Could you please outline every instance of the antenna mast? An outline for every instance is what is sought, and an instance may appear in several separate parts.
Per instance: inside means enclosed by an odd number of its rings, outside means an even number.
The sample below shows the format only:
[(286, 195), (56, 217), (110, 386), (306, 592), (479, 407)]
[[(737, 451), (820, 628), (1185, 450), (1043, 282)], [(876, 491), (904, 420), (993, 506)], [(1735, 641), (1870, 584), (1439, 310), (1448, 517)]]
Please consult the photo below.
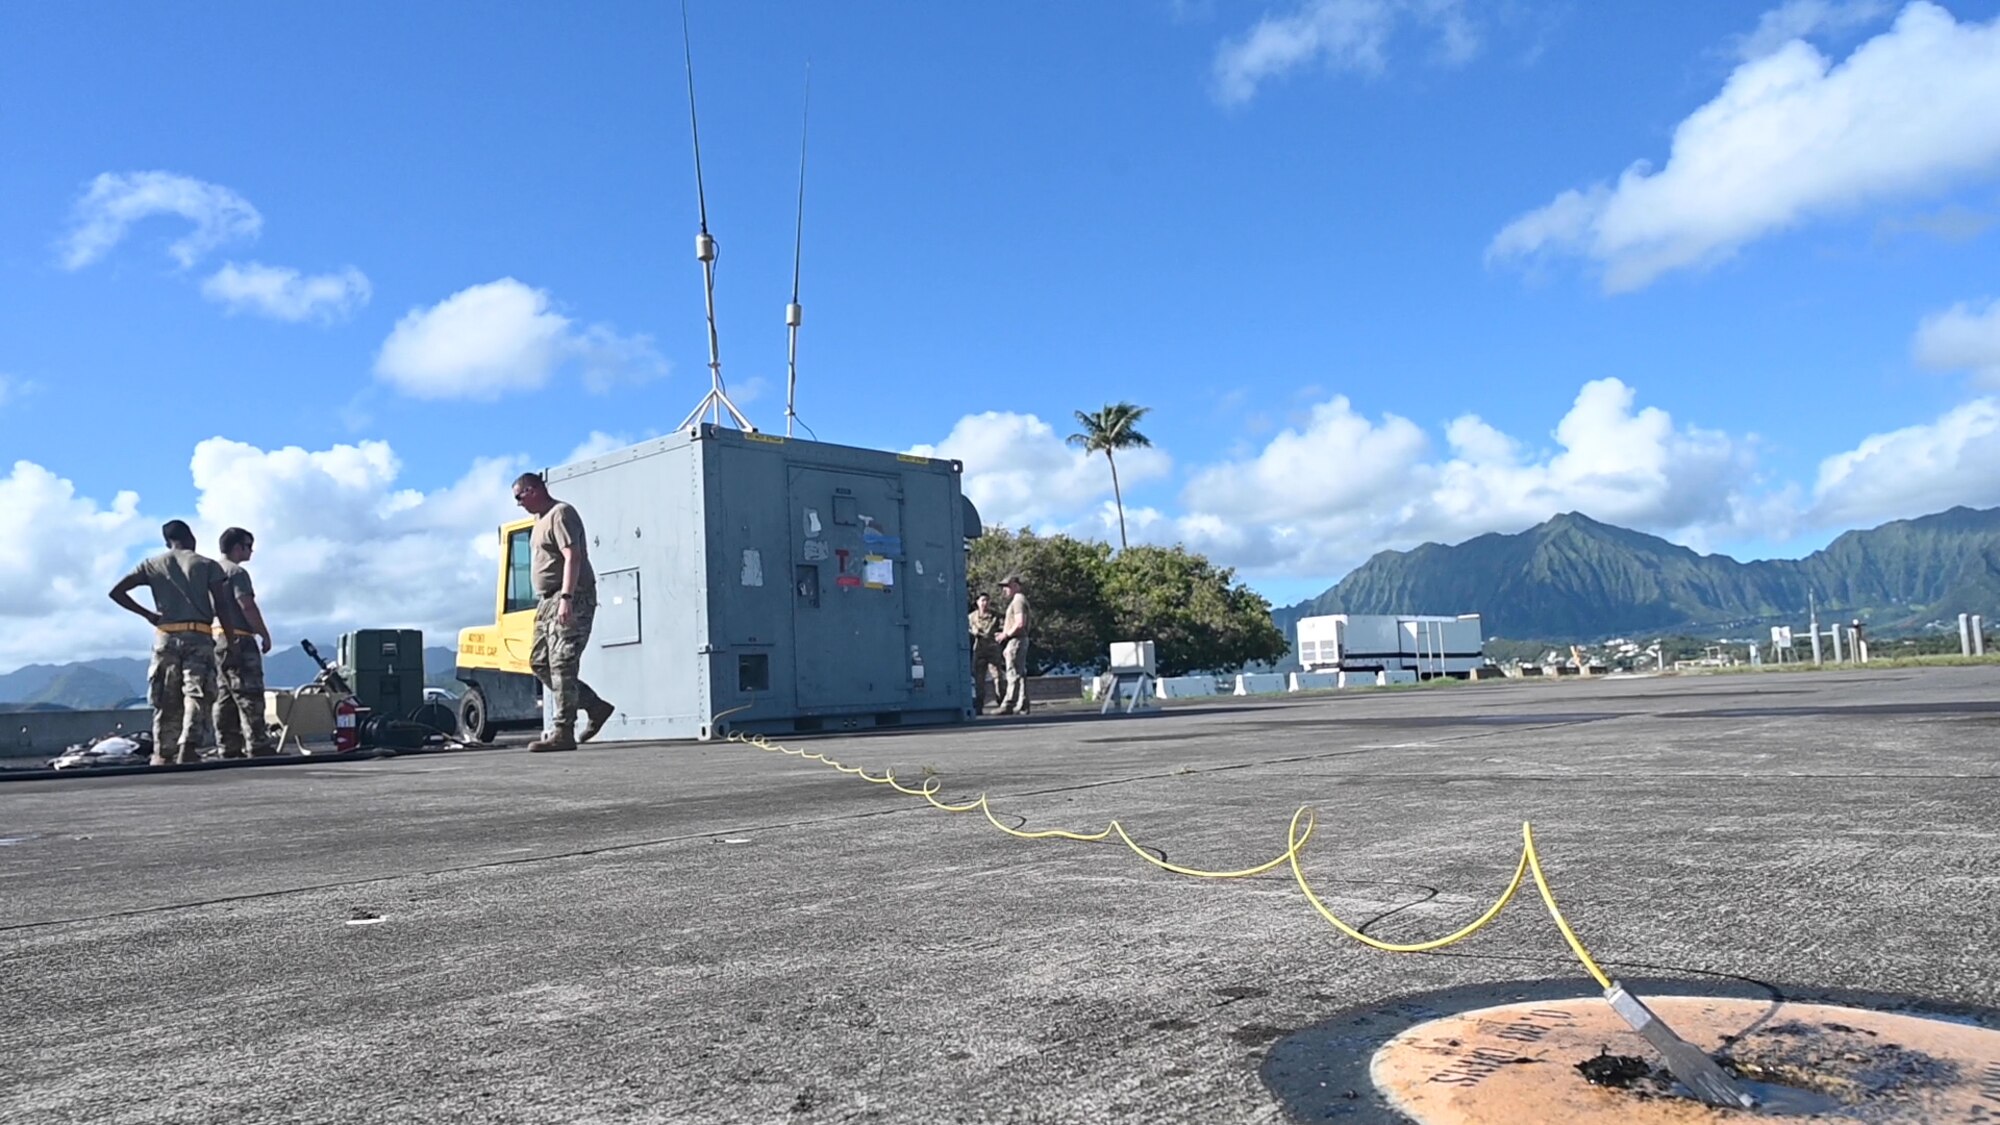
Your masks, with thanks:
[(722, 379), (714, 300), (714, 273), (718, 246), (708, 229), (699, 144), (698, 121), (686, 0), (682, 0), (683, 35), (694, 159), (697, 182), (700, 227), (696, 242), (697, 256), (703, 267), (711, 389), (682, 423), (683, 430), (699, 420), (704, 412), (711, 412), (713, 422), (719, 426), (725, 409), (741, 430), (755, 432), (756, 428), (728, 398)]
[(802, 107), (801, 146), (797, 217), (795, 231), (794, 275), (791, 301), (786, 308), (786, 322), (788, 329), (788, 379), (786, 409), (786, 436), (791, 438), (796, 417), (795, 405), (796, 387), (796, 361), (798, 334), (802, 321), (802, 307), (799, 301), (800, 291), (800, 266), (802, 247), (803, 205), (804, 201), (810, 90), (810, 62), (807, 63), (804, 100)]

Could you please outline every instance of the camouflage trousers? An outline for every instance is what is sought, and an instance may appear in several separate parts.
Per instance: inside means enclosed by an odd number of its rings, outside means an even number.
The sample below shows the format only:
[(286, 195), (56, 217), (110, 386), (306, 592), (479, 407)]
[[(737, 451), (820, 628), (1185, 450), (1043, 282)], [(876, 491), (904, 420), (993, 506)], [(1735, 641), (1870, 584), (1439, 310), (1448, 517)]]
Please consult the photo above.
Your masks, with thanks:
[(219, 695), (214, 706), (214, 721), (218, 742), (225, 757), (240, 757), (247, 751), (254, 756), (264, 756), (275, 752), (266, 719), (265, 684), (259, 640), (254, 637), (234, 636), (218, 646)]
[(154, 712), (153, 723), (155, 762), (171, 762), (177, 757), (183, 763), (199, 761), (201, 748), (207, 743), (210, 731), (210, 707), (216, 696), (217, 684), (214, 638), (206, 632), (184, 631), (180, 632), (157, 632), (148, 677), (148, 700)]
[(983, 644), (975, 643), (972, 652), (972, 660), (975, 689), (975, 705), (977, 710), (984, 711), (989, 700), (989, 680), (992, 699), (998, 700), (1004, 696), (1004, 673), (999, 646), (989, 638)]
[(555, 727), (559, 732), (572, 730), (579, 707), (588, 710), (602, 703), (596, 693), (579, 678), (580, 660), (589, 638), (596, 607), (595, 594), (578, 592), (571, 600), (571, 620), (566, 627), (558, 619), (560, 599), (554, 596), (542, 597), (538, 603), (529, 662), (532, 673), (555, 702)]
[(1007, 641), (1003, 648), (1005, 671), (1005, 693), (998, 711), (1003, 714), (1009, 713), (1026, 714), (1030, 709), (1026, 682), (1027, 676), (1028, 642), (1024, 637)]

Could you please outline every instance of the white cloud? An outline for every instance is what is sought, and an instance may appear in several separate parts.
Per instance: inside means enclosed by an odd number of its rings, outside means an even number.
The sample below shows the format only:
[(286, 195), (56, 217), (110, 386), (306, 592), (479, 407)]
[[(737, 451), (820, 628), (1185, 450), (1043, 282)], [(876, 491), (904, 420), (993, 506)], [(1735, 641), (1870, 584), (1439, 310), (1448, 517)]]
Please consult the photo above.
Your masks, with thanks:
[[(1422, 426), (1393, 414), (1371, 421), (1341, 395), (1313, 406), (1306, 418), (1246, 454), (1201, 467), (1188, 479), (1174, 511), (1132, 502), (1133, 481), (1167, 476), (1172, 464), (1164, 450), (1148, 449), (1120, 455), (1130, 541), (1185, 545), (1253, 575), (1334, 578), (1375, 552), (1434, 540), (1454, 542), (1489, 531), (1516, 532), (1567, 510), (1698, 546), (1717, 537), (1790, 528), (1798, 505), (1792, 491), (1755, 493), (1754, 440), (1676, 423), (1663, 409), (1638, 407), (1634, 390), (1615, 378), (1586, 383), (1552, 433), (1554, 448), (1539, 451), (1470, 414), (1445, 425), (1442, 456)], [(963, 417), (946, 440), (911, 452), (960, 460), (965, 466), (965, 488), (988, 524), (1114, 539), (1118, 525), (1105, 464), (1065, 446), (1052, 428), (1031, 415), (991, 412)]]
[(78, 495), (71, 482), (36, 464), (20, 461), (0, 484), (0, 507), (35, 528), (35, 534), (0, 538), (0, 671), (35, 661), (59, 662), (114, 655), (147, 655), (146, 627), (111, 603), (104, 594), (141, 556), (159, 549), (159, 525), (175, 515), (191, 520), (202, 548), (211, 554), (224, 527), (241, 525), (256, 533), (258, 550), (251, 566), (266, 615), (281, 644), (371, 626), (423, 628), (433, 644), (451, 644), (457, 629), (490, 618), (497, 559), (496, 526), (517, 515), (508, 485), (532, 461), (522, 454), (479, 459), (452, 484), (427, 490), (403, 484), (403, 465), (386, 442), (367, 441), (311, 451), (295, 447), (267, 450), (217, 436), (197, 444), (188, 466), (197, 494), (194, 514), (142, 512), (138, 494), (122, 491), (107, 505)]
[(1635, 410), (1636, 391), (1615, 378), (1586, 383), (1553, 433), (1561, 450), (1544, 458), (1525, 456), (1518, 444), (1471, 414), (1451, 422), (1446, 435), (1455, 456), (1437, 468), (1428, 503), (1436, 534), (1464, 534), (1507, 526), (1526, 527), (1560, 511), (1578, 510), (1608, 523), (1679, 532), (1734, 524), (1737, 495), (1751, 479), (1749, 444), (1717, 431), (1675, 425), (1670, 414), (1654, 406)]
[(153, 171), (120, 174), (104, 173), (96, 177), (74, 207), (72, 226), (61, 247), (61, 262), (65, 269), (78, 270), (99, 260), (124, 238), (134, 224), (156, 215), (178, 215), (194, 225), (194, 229), (168, 246), (168, 253), (185, 269), (211, 250), (236, 240), (257, 238), (263, 218), (247, 200), (226, 187), (167, 172)]
[(207, 299), (224, 305), (230, 312), (249, 312), (284, 321), (330, 321), (342, 318), (369, 301), (373, 291), (365, 274), (351, 266), (336, 273), (306, 276), (298, 270), (252, 262), (240, 265), (230, 261), (203, 283), (202, 292)]
[(375, 365), (377, 375), (403, 393), (422, 399), (490, 399), (543, 386), (565, 362), (577, 361), (591, 389), (601, 389), (622, 378), (646, 378), (665, 373), (666, 365), (645, 337), (624, 337), (601, 325), (578, 331), (569, 318), (554, 310), (550, 295), (510, 277), (464, 289), (429, 308), (412, 310), (400, 320), (382, 346)]
[(509, 484), (529, 464), (524, 456), (481, 458), (454, 484), (430, 492), (397, 486), (403, 467), (387, 442), (367, 441), (314, 452), (295, 447), (267, 451), (225, 438), (211, 438), (197, 445), (190, 466), (199, 497), (197, 527), (211, 539), (227, 526), (243, 526), (257, 535), (258, 552), (253, 568), (272, 627), (297, 635), (322, 635), (363, 625), (423, 628), (432, 639), (454, 636), (456, 629), (491, 616), (497, 545), (493, 529), (514, 515)]
[(1836, 66), (1800, 39), (1736, 68), (1717, 97), (1694, 112), (1676, 130), (1667, 164), (1656, 172), (1642, 161), (1626, 170), (1615, 183), (1567, 191), (1500, 230), (1488, 248), (1489, 260), (1576, 255), (1600, 265), (1607, 292), (1634, 290), (1673, 270), (1713, 264), (1750, 242), (1807, 221), (1870, 204), (1932, 194), (2000, 166), (2000, 21), (1960, 23), (1936, 4), (1916, 0), (1885, 30)]
[(1888, 0), (1789, 0), (1779, 7), (1763, 13), (1753, 31), (1737, 39), (1733, 51), (1741, 61), (1753, 61), (1774, 53), (1792, 41), (1804, 39), (1823, 33), (1845, 31), (1875, 22), (1892, 10)]
[[(1098, 501), (1113, 494), (1110, 472), (1102, 455), (1087, 455), (1071, 447), (1047, 424), (1034, 415), (991, 411), (961, 418), (946, 438), (935, 445), (917, 445), (908, 451), (921, 456), (958, 460), (964, 467), (964, 490), (988, 525), (1058, 531), (1079, 519), (1098, 520), (1093, 513)], [(1119, 480), (1128, 495), (1135, 484), (1167, 475), (1172, 462), (1162, 450), (1141, 447), (1118, 454)]]
[(1225, 104), (1242, 104), (1252, 99), (1261, 83), (1316, 61), (1331, 69), (1377, 74), (1385, 68), (1385, 46), (1398, 24), (1408, 19), (1436, 30), (1440, 52), (1446, 63), (1462, 63), (1477, 53), (1480, 43), (1460, 0), (1305, 0), (1286, 15), (1264, 15), (1251, 30), (1222, 44), (1212, 65), (1215, 96)]
[(1392, 414), (1372, 423), (1340, 396), (1315, 407), (1306, 426), (1284, 430), (1254, 456), (1213, 466), (1197, 473), (1182, 495), (1183, 514), (1170, 522), (1148, 521), (1145, 537), (1152, 541), (1180, 540), (1250, 572), (1295, 576), (1336, 576), (1380, 549), (1405, 548), (1427, 541), (1455, 542), (1489, 531), (1516, 532), (1566, 510), (1688, 541), (1741, 527), (1765, 513), (1746, 493), (1752, 481), (1749, 443), (1720, 433), (1678, 425), (1659, 408), (1635, 409), (1635, 392), (1617, 379), (1587, 383), (1553, 432), (1558, 449), (1538, 453), (1474, 415), (1455, 417), (1444, 429), (1447, 457), (1434, 458), (1427, 434), (1412, 422)]
[(1948, 310), (1925, 317), (1920, 324), (1913, 342), (1913, 356), (1920, 365), (1939, 370), (1970, 371), (1981, 384), (2000, 388), (2000, 298), (1986, 301), (1983, 308), (1963, 302), (1955, 304)]
[(0, 511), (6, 511), (25, 533), (0, 537), (0, 670), (43, 659), (69, 659), (65, 652), (96, 649), (90, 655), (103, 655), (120, 635), (117, 618), (130, 618), (110, 604), (104, 594), (132, 564), (132, 553), (141, 543), (157, 542), (158, 520), (150, 523), (138, 515), (138, 494), (120, 491), (107, 506), (78, 495), (73, 483), (32, 462), (16, 461), (9, 476), (0, 479)]
[(1986, 396), (1958, 406), (1931, 423), (1915, 425), (1865, 438), (1855, 449), (1829, 457), (1821, 463), (1813, 492), (1812, 521), (1824, 526), (1865, 525), (1883, 520), (1912, 517), (1959, 505), (1989, 507), (2000, 503), (2000, 402)]
[(1307, 426), (1280, 431), (1254, 459), (1217, 465), (1197, 473), (1185, 491), (1184, 503), (1195, 512), (1226, 513), (1234, 519), (1255, 523), (1322, 517), (1368, 508), (1373, 501), (1396, 487), (1405, 470), (1423, 455), (1427, 442), (1422, 430), (1407, 419), (1388, 414), (1379, 427), (1353, 411), (1345, 396), (1314, 406)]
[(4, 372), (0, 372), (0, 408), (4, 408), (33, 389), (33, 384)]

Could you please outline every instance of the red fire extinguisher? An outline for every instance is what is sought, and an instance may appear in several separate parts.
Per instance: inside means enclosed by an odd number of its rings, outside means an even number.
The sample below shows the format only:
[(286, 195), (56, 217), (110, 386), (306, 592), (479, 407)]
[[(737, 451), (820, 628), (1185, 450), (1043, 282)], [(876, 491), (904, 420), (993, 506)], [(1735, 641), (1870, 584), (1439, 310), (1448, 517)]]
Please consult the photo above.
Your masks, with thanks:
[(357, 751), (360, 747), (359, 706), (353, 696), (342, 696), (334, 703), (335, 729), (333, 733), (334, 753)]

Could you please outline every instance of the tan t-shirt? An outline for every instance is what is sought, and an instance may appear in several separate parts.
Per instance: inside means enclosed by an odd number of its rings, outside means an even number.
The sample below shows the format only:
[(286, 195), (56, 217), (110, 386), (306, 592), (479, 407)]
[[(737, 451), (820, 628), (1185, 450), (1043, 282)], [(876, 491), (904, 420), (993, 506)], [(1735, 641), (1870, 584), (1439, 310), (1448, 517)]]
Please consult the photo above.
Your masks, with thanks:
[[(587, 548), (584, 525), (577, 511), (565, 502), (558, 501), (536, 520), (531, 536), (533, 555), (533, 579), (537, 594), (542, 597), (551, 597), (561, 592), (565, 565), (563, 550), (568, 547)], [(594, 593), (594, 572), (586, 556), (582, 563), (573, 588), (579, 594)]]
[(219, 563), (193, 551), (175, 548), (142, 561), (129, 575), (144, 582), (152, 592), (155, 610), (160, 615), (162, 624), (209, 624), (216, 618), (211, 586), (227, 579)]
[(1017, 592), (1011, 597), (1006, 610), (1003, 632), (1012, 637), (1025, 638), (1031, 629), (1031, 620), (1028, 599), (1024, 593)]
[(252, 629), (238, 599), (245, 597), (255, 598), (255, 591), (249, 572), (238, 564), (225, 559), (217, 562), (228, 580), (231, 594), (217, 606), (217, 615), (226, 629), (238, 633), (251, 633)]

